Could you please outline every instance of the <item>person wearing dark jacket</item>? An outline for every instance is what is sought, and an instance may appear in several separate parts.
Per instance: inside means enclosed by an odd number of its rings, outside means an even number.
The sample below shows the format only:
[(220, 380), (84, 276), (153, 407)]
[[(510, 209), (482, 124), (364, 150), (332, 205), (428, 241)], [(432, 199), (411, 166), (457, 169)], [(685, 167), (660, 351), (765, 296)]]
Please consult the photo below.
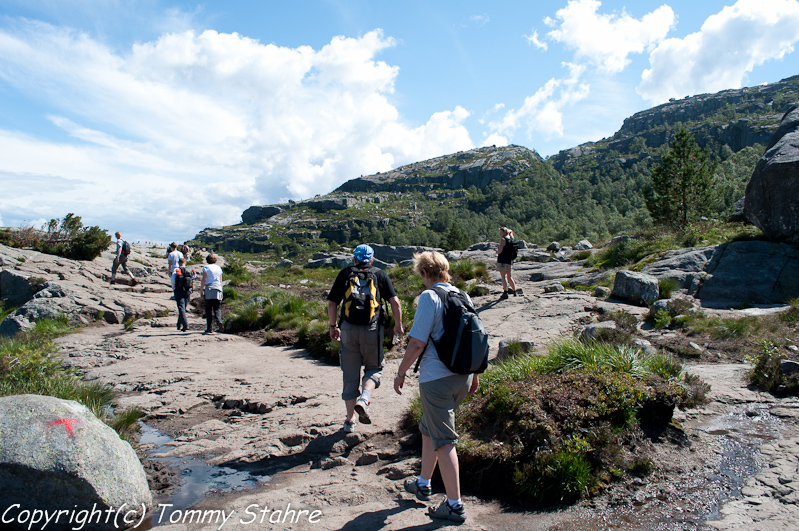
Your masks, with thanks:
[(501, 240), (497, 252), (497, 268), (501, 276), (503, 287), (503, 293), (500, 299), (507, 299), (510, 294), (517, 295), (516, 286), (512, 276), (512, 269), (513, 259), (511, 258), (513, 250), (513, 231), (507, 227), (502, 227), (499, 229)]
[(174, 270), (172, 276), (172, 284), (174, 287), (174, 297), (177, 305), (178, 313), (177, 329), (186, 332), (188, 329), (188, 324), (186, 310), (192, 290), (191, 283), (183, 280), (187, 278), (193, 280), (195, 276), (194, 272), (185, 268), (186, 258), (180, 258), (178, 265)]

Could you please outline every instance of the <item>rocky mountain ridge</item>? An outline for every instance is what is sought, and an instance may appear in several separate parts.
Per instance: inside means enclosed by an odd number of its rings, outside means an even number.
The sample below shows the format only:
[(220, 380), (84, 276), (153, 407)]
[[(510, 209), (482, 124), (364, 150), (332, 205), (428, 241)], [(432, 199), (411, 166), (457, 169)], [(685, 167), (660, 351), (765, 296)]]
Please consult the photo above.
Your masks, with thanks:
[[(699, 95), (666, 103), (628, 117), (619, 131), (612, 137), (565, 150), (545, 160), (533, 150), (520, 146), (484, 147), (422, 161), (387, 172), (351, 179), (329, 194), (302, 201), (271, 205), (253, 205), (244, 211), (240, 225), (203, 229), (193, 243), (226, 251), (292, 253), (296, 255), (300, 246), (311, 254), (334, 243), (349, 245), (370, 236), (377, 244), (443, 246), (443, 235), (457, 222), (473, 243), (493, 234), (494, 227), (508, 223), (521, 237), (546, 246), (547, 240), (603, 239), (639, 228), (648, 218), (641, 192), (649, 180), (648, 174), (680, 125), (690, 129), (696, 139), (732, 167), (723, 194), (730, 205), (741, 197), (754, 167), (751, 156), (759, 156), (791, 104), (799, 100), (799, 75), (772, 84)], [(516, 205), (505, 206), (513, 197), (496, 197), (520, 179), (530, 187), (521, 212)], [(759, 151), (737, 160), (730, 155), (746, 149)]]

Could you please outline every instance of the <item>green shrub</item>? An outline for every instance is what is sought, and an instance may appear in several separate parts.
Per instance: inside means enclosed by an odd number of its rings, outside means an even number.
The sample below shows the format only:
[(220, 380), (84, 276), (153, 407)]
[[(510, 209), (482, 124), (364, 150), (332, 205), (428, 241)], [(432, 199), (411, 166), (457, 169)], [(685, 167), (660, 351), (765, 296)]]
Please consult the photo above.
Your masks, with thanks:
[(658, 309), (655, 315), (654, 320), (654, 325), (656, 329), (660, 329), (670, 326), (672, 318), (668, 310), (662, 309)]
[(764, 341), (761, 345), (761, 351), (755, 363), (748, 376), (750, 382), (770, 392), (780, 395), (786, 395), (799, 396), (799, 374), (794, 374), (786, 375), (782, 370), (781, 361), (787, 357), (785, 354), (781, 353), (777, 344), (772, 341)]
[(22, 228), (18, 231), (4, 231), (0, 236), (0, 241), (9, 246), (18, 247), (33, 248), (40, 252), (80, 260), (90, 261), (100, 256), (102, 252), (107, 250), (111, 242), (111, 238), (106, 231), (96, 226), (84, 227), (80, 216), (76, 216), (72, 213), (68, 213), (62, 220), (52, 219), (42, 227), (42, 231), (37, 231), (31, 228)]
[(659, 299), (670, 299), (674, 291), (678, 290), (679, 284), (675, 279), (667, 278), (658, 280), (659, 290)]
[(246, 285), (253, 281), (253, 275), (247, 268), (244, 262), (238, 254), (234, 253), (225, 257), (225, 263), (222, 268), (224, 274), (227, 280), (229, 280), (231, 286)]

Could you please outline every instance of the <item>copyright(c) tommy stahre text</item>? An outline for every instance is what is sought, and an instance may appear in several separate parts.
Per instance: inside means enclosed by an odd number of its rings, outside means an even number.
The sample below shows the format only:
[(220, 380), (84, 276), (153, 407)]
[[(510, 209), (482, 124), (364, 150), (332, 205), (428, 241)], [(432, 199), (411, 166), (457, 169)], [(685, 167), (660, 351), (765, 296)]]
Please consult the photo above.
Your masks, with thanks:
[[(140, 525), (148, 514), (144, 505), (136, 506), (123, 505), (117, 509), (110, 507), (103, 509), (97, 508), (97, 504), (93, 504), (92, 509), (52, 509), (25, 509), (19, 504), (13, 504), (5, 509), (0, 516), (0, 524), (11, 524), (23, 529), (43, 531), (58, 524), (69, 524), (72, 531), (81, 531), (86, 525), (104, 524), (115, 529), (122, 529)], [(266, 505), (252, 504), (246, 507), (236, 521), (230, 522), (243, 525), (260, 524), (295, 524), (305, 521), (312, 524), (319, 524), (323, 511), (307, 509), (294, 509), (289, 502), (285, 507), (270, 508)], [(154, 525), (169, 523), (198, 524), (210, 524), (221, 530), (236, 514), (236, 510), (225, 511), (224, 509), (183, 509), (171, 510), (173, 504), (159, 504), (157, 510), (152, 515)]]

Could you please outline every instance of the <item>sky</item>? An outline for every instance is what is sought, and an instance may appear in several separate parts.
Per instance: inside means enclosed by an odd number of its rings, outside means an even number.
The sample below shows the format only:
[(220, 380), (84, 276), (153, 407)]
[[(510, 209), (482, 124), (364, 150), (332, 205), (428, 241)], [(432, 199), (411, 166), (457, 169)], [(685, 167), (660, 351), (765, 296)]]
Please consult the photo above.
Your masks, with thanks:
[(205, 228), (236, 224), (246, 207), (301, 200), (328, 193), (345, 181), (438, 156), (488, 145), (523, 145), (547, 157), (580, 144), (612, 136), (629, 116), (674, 98), (770, 83), (799, 74), (799, 0), (577, 0), (476, 2), (471, 0), (214, 0), (203, 2), (164, 0), (0, 0), (0, 226), (41, 226), (45, 221), (74, 212), (88, 226), (95, 225), (132, 241), (182, 242)]

